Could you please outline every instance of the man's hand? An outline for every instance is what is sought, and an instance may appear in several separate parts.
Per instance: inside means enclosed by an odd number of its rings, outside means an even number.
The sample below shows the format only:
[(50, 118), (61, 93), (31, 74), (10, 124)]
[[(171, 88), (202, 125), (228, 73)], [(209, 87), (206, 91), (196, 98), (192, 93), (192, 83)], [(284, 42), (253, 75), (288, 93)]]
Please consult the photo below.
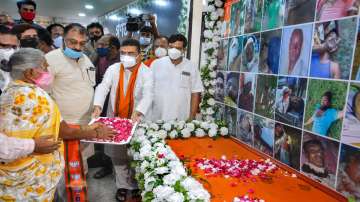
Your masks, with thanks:
[(136, 111), (134, 112), (133, 113), (131, 119), (133, 122), (133, 123), (137, 122), (141, 122), (141, 120), (142, 120), (144, 115), (141, 113)]
[(94, 119), (99, 117), (100, 116), (102, 112), (102, 108), (99, 106), (95, 105), (93, 110), (92, 117), (93, 119), (94, 117)]
[(96, 138), (101, 139), (107, 140), (111, 140), (116, 133), (117, 132), (112, 129), (101, 123), (95, 123), (91, 126), (89, 127), (94, 127), (95, 124), (96, 124), (96, 128), (94, 128), (94, 129), (96, 133)]
[(44, 136), (37, 138), (34, 139), (35, 145), (34, 153), (41, 154), (48, 154), (53, 152), (59, 148), (61, 143), (60, 141), (55, 142), (54, 140), (53, 142), (53, 136), (49, 135), (50, 136)]

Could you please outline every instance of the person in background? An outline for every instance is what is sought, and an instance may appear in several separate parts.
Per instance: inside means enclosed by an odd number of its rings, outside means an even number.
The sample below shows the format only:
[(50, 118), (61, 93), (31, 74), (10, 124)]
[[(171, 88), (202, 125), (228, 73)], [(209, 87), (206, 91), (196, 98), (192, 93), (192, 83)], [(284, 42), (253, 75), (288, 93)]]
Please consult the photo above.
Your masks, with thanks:
[(49, 32), (45, 29), (38, 29), (38, 36), (39, 40), (38, 49), (45, 53), (45, 54), (53, 50), (54, 49), (53, 45), (53, 41)]
[[(103, 108), (106, 97), (110, 90), (110, 104), (107, 110), (107, 117), (117, 117), (131, 119), (135, 122), (139, 122), (145, 119), (149, 119), (149, 113), (153, 99), (153, 76), (151, 70), (141, 62), (140, 45), (138, 41), (134, 39), (127, 39), (122, 42), (120, 49), (120, 63), (115, 63), (108, 68), (101, 83), (97, 87), (95, 92), (93, 116), (94, 118), (99, 117), (104, 107)], [(137, 187), (132, 170), (130, 170), (130, 163), (132, 159), (127, 154), (127, 150), (126, 145), (119, 145), (115, 146), (107, 145), (105, 149), (106, 154), (110, 156), (114, 165), (114, 169), (116, 178), (116, 185), (117, 191), (115, 196), (118, 201), (126, 201), (128, 191), (131, 190), (134, 198)]]
[[(120, 42), (118, 38), (112, 35), (105, 35), (100, 38), (96, 44), (97, 50), (98, 58), (95, 64), (96, 68), (96, 86), (98, 86), (102, 81), (105, 73), (109, 66), (120, 62)], [(104, 144), (95, 144), (95, 150), (101, 158), (103, 167), (94, 174), (94, 179), (99, 179), (104, 177), (112, 173), (112, 162), (110, 158), (104, 153)], [(101, 115), (101, 117), (106, 117), (109, 99), (109, 93), (106, 97)]]
[(60, 113), (56, 104), (44, 90), (51, 84), (52, 78), (47, 69), (47, 64), (43, 54), (40, 50), (29, 48), (23, 48), (13, 54), (6, 65), (11, 69), (11, 76), (13, 80), (0, 98), (0, 131), (6, 131), (6, 135), (11, 138), (21, 138), (28, 141), (29, 147), (27, 153), (31, 150), (31, 140), (42, 138), (43, 144), (52, 146), (43, 148), (44, 152), (27, 155), (21, 154), (18, 158), (0, 165), (0, 198), (9, 201), (52, 201), (57, 185), (61, 178), (64, 164), (60, 147), (61, 143), (59, 138), (66, 139), (74, 137), (81, 139), (92, 138), (96, 137), (109, 138), (113, 137), (114, 131), (101, 124), (96, 124), (77, 129), (70, 128), (65, 121), (61, 119)]
[(95, 23), (92, 23), (87, 26), (87, 30), (89, 37), (90, 40), (87, 43), (84, 50), (84, 54), (88, 56), (92, 63), (95, 63), (98, 57), (96, 49), (96, 43), (104, 34), (103, 26), (99, 23), (97, 22), (93, 22)]
[(291, 155), (290, 155), (292, 148), (292, 141), (290, 136), (286, 134), (286, 133), (282, 125), (278, 123), (276, 123), (274, 132), (275, 134), (275, 150), (274, 148), (275, 157), (281, 161), (282, 162), (290, 166), (291, 164)]
[(216, 78), (216, 82), (215, 93), (214, 98), (218, 101), (222, 102), (224, 101), (225, 91), (224, 87), (225, 85), (225, 77), (223, 73), (221, 72), (217, 72)]
[(258, 70), (258, 59), (256, 55), (255, 40), (253, 37), (248, 37), (248, 39), (247, 39), (244, 47), (243, 62), (242, 70), (245, 72), (257, 72)]
[(4, 25), (9, 28), (11, 29), (14, 25), (14, 21), (11, 16), (4, 12), (1, 12), (0, 15), (0, 25)]
[(64, 26), (60, 24), (56, 23), (50, 25), (46, 28), (49, 33), (50, 33), (51, 37), (54, 42), (53, 44), (55, 47), (56, 48), (60, 48), (62, 46), (63, 40), (64, 30)]
[(287, 113), (290, 105), (290, 95), (291, 93), (289, 88), (285, 86), (282, 90), (281, 95), (276, 103), (275, 108), (276, 106), (276, 110), (283, 114)]
[(149, 67), (150, 67), (154, 60), (159, 59), (159, 58), (167, 56), (167, 51), (169, 43), (168, 42), (168, 38), (165, 36), (159, 36), (159, 37), (155, 39), (153, 43), (152, 52), (150, 58), (144, 62), (145, 65)]
[(10, 72), (9, 74), (10, 70), (4, 65), (9, 59), (12, 54), (18, 49), (19, 45), (19, 41), (16, 35), (7, 27), (3, 25), (0, 25), (0, 66), (1, 64), (0, 73), (0, 96), (10, 82), (11, 81)]
[(287, 70), (284, 74), (293, 75), (306, 75), (304, 74), (303, 73), (303, 69), (306, 69), (304, 65), (304, 61), (300, 58), (303, 46), (303, 38), (304, 38), (303, 34), (303, 30), (299, 29), (294, 29), (291, 35), (289, 45), (289, 61)]
[(15, 23), (18, 24), (22, 24), (26, 23), (31, 25), (36, 28), (42, 28), (42, 27), (34, 22), (34, 20), (36, 16), (36, 11), (37, 7), (36, 3), (32, 0), (19, 0), (17, 1), (18, 13), (20, 14), (21, 18), (20, 20), (16, 20)]
[(334, 182), (335, 178), (334, 174), (331, 174), (326, 166), (325, 162), (324, 147), (320, 141), (316, 139), (312, 139), (305, 142), (304, 142), (303, 146), (303, 150), (307, 161), (302, 165), (301, 170), (307, 175), (316, 180), (328, 185), (328, 186), (332, 186)]
[(313, 115), (312, 116), (304, 125), (305, 126), (310, 124), (313, 123), (312, 130), (312, 131), (316, 133), (324, 136), (328, 136), (329, 129), (333, 122), (337, 121), (339, 119), (343, 118), (344, 114), (344, 112), (343, 111), (339, 111), (333, 108), (332, 107), (332, 99), (333, 95), (329, 90), (322, 95), (321, 104), (322, 105), (316, 104), (316, 109)]
[(20, 41), (20, 47), (22, 48), (26, 48), (28, 47), (37, 49), (39, 44), (38, 32), (37, 28), (34, 27), (34, 26), (27, 24), (18, 24), (20, 25), (15, 25), (12, 30), (12, 32), (16, 33), (17, 36)]
[[(354, 152), (347, 154), (344, 158), (346, 159), (339, 166), (338, 181), (337, 186), (337, 190), (343, 194), (350, 199), (351, 197), (355, 198), (355, 200), (359, 201), (360, 199), (360, 154), (358, 150), (356, 151), (352, 151)], [(354, 150), (356, 149), (351, 149)]]
[[(240, 93), (238, 99), (238, 107), (245, 110), (250, 111), (250, 112), (253, 111), (254, 103), (254, 96), (252, 92), (251, 93), (252, 87), (252, 83), (253, 82), (249, 81), (244, 84), (245, 83), (240, 84), (243, 86), (243, 90)], [(240, 80), (240, 82), (246, 82), (241, 80)], [(240, 78), (243, 76), (241, 75), (239, 76), (241, 76)]]
[(168, 56), (155, 60), (150, 67), (154, 73), (154, 101), (152, 109), (152, 121), (161, 120), (183, 120), (194, 119), (199, 109), (200, 95), (204, 89), (198, 68), (189, 60), (184, 57), (187, 45), (187, 39), (181, 34), (171, 35), (169, 39), (169, 43)]
[[(91, 118), (91, 112), (94, 92), (95, 80), (95, 68), (87, 56), (83, 52), (87, 39), (87, 30), (82, 25), (75, 23), (71, 23), (64, 28), (64, 43), (63, 47), (52, 51), (46, 54), (45, 57), (49, 65), (48, 70), (54, 78), (54, 81), (49, 90), (59, 107), (62, 116), (66, 122), (75, 126), (88, 124)], [(75, 143), (69, 139), (66, 143), (72, 145), (68, 148), (76, 151), (81, 150), (84, 172), (87, 173), (87, 158), (94, 154), (94, 148), (92, 144), (83, 144)], [(63, 191), (64, 189), (60, 189), (60, 197), (64, 196)]]

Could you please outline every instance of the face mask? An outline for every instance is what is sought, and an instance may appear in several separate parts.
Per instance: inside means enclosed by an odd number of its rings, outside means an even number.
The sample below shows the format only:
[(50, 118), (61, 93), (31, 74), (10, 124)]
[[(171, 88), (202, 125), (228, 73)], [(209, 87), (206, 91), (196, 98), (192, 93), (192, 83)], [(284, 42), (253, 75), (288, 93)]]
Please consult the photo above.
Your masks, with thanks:
[(61, 48), (61, 47), (63, 43), (63, 37), (61, 36), (59, 36), (55, 38), (53, 44), (56, 48)]
[(175, 48), (171, 48), (169, 49), (168, 50), (168, 54), (170, 58), (170, 59), (174, 60), (178, 59), (182, 57), (182, 52), (179, 50)]
[(64, 52), (63, 50), (64, 55), (72, 59), (78, 59), (82, 56), (82, 52), (81, 51), (77, 51), (73, 49), (66, 47), (65, 46)]
[(37, 86), (43, 89), (44, 90), (50, 89), (49, 88), (50, 86), (53, 81), (53, 76), (48, 72), (42, 71), (41, 70), (40, 75), (37, 79), (34, 79), (33, 81), (36, 85)]
[(110, 51), (109, 48), (97, 48), (97, 53), (99, 57), (103, 57), (108, 55), (109, 51)]
[(136, 65), (136, 57), (125, 55), (121, 55), (120, 58), (120, 60), (124, 66), (124, 68), (130, 68)]
[(27, 39), (21, 39), (20, 42), (20, 46), (23, 48), (34, 48), (36, 49), (39, 43), (37, 38), (29, 38)]
[(145, 37), (140, 37), (139, 43), (141, 44), (139, 45), (145, 46), (149, 45), (151, 42), (151, 38)]
[(95, 35), (90, 38), (91, 40), (96, 42), (97, 41), (103, 36), (99, 36)]
[(2, 58), (8, 61), (10, 57), (15, 51), (14, 49), (10, 48), (6, 49), (0, 49), (0, 55), (3, 57), (0, 57), (1, 58)]
[(21, 15), (22, 19), (24, 19), (26, 21), (33, 21), (35, 17), (35, 13), (33, 12), (22, 12)]
[(158, 47), (160, 48), (156, 48), (155, 51), (155, 55), (158, 59), (159, 58), (163, 57), (167, 55), (167, 50), (164, 48)]

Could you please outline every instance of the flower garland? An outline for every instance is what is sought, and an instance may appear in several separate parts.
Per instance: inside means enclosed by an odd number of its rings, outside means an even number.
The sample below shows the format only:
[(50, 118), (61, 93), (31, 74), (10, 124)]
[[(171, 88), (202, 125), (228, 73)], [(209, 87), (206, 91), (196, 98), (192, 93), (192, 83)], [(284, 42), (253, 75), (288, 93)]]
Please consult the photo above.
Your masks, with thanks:
[(134, 161), (132, 166), (135, 167), (136, 175), (136, 179), (140, 188), (143, 201), (161, 201), (180, 202), (185, 201), (198, 202), (202, 201), (205, 202), (210, 201), (210, 195), (197, 180), (187, 174), (187, 170), (179, 159), (169, 146), (165, 142), (165, 138), (188, 138), (192, 136), (203, 137), (207, 134), (212, 137), (224, 136), (228, 135), (228, 129), (222, 123), (206, 122), (202, 122), (194, 120), (190, 122), (180, 121), (148, 123), (143, 123), (139, 125), (130, 144), (129, 154), (133, 157)]
[(209, 121), (214, 120), (214, 115), (216, 112), (218, 110), (214, 108), (215, 104), (215, 101), (214, 97), (215, 91), (214, 87), (216, 83), (216, 73), (215, 68), (217, 64), (217, 56), (220, 39), (222, 22), (220, 21), (220, 17), (224, 16), (224, 10), (223, 8), (224, 4), (224, 0), (207, 0), (207, 5), (205, 19), (205, 28), (203, 34), (205, 40), (202, 47), (203, 57), (201, 60), (201, 75), (205, 90), (202, 96), (202, 101), (200, 105), (203, 120)]
[(188, 19), (189, 13), (189, 1), (187, 0), (182, 0), (182, 5), (179, 17), (179, 22), (180, 22), (177, 29), (178, 32), (186, 36), (187, 36), (188, 29), (189, 23), (189, 17)]

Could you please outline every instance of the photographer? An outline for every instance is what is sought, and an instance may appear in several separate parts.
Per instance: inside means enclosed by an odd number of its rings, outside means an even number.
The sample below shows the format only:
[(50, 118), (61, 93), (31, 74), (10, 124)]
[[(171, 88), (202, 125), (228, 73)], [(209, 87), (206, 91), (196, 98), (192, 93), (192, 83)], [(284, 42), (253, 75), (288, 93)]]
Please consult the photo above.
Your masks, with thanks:
[[(154, 39), (159, 37), (160, 34), (159, 34), (156, 23), (156, 16), (147, 14), (143, 14), (138, 17), (130, 17), (126, 26), (128, 33), (127, 38), (134, 38), (133, 33), (139, 31), (139, 37), (135, 37), (138, 39), (140, 43), (142, 60), (145, 61), (150, 58), (151, 54), (151, 50), (153, 42)], [(150, 26), (146, 26), (145, 24), (146, 22), (150, 22)]]

